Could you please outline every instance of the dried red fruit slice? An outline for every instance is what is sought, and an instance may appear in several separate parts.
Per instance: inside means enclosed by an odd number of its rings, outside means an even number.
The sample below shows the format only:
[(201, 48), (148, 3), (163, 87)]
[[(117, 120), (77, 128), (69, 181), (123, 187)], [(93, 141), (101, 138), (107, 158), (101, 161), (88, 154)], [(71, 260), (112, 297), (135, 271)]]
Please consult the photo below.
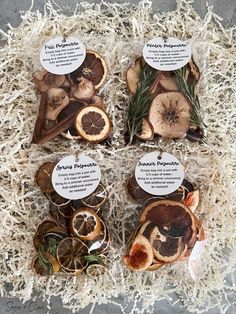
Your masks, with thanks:
[(197, 209), (199, 202), (199, 190), (194, 190), (196, 191), (189, 192), (186, 198), (184, 199), (183, 203), (193, 212)]
[(40, 262), (39, 256), (37, 255), (35, 255), (32, 260), (31, 265), (31, 267), (35, 274), (39, 275), (40, 276), (46, 276), (51, 274), (53, 270), (53, 266), (51, 264), (49, 260), (49, 264), (50, 263), (48, 268), (44, 267)]
[(169, 263), (174, 261), (178, 259), (182, 252), (184, 247), (182, 240), (182, 237), (175, 238), (164, 235), (157, 226), (155, 226), (151, 233), (150, 238), (150, 242), (152, 246), (154, 255), (157, 260), (161, 262)]
[(84, 139), (92, 143), (97, 143), (102, 141), (108, 137), (111, 131), (111, 123), (109, 118), (105, 111), (97, 107), (93, 106), (88, 106), (80, 110), (75, 119), (75, 127), (79, 135)]
[(168, 200), (160, 200), (155, 202), (154, 202), (145, 207), (140, 217), (140, 222), (142, 223), (146, 221), (151, 221), (163, 231), (167, 235), (171, 237), (182, 237), (184, 244), (188, 243), (192, 237), (196, 234), (196, 228), (193, 215), (189, 208), (180, 202)]
[(70, 80), (75, 84), (79, 83), (81, 77), (82, 77), (91, 81), (96, 89), (100, 88), (105, 82), (107, 77), (108, 71), (107, 65), (105, 61), (102, 57), (101, 55), (96, 52), (91, 50), (87, 50), (85, 59), (81, 66), (73, 72), (68, 75)]
[(46, 162), (39, 167), (35, 175), (35, 182), (42, 192), (49, 193), (54, 191), (54, 190), (51, 179), (52, 174), (53, 170), (57, 163), (57, 161), (53, 162)]
[(138, 234), (133, 243), (127, 255), (123, 256), (123, 261), (131, 270), (136, 271), (141, 271), (145, 270), (152, 264), (153, 258), (153, 254), (152, 247), (148, 239), (147, 239), (143, 236), (139, 234)]

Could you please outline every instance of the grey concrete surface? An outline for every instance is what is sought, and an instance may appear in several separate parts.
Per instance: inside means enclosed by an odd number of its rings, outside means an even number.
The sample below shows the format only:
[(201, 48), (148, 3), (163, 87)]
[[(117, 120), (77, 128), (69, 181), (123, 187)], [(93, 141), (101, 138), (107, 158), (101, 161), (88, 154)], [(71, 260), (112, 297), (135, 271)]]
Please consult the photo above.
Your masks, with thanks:
[[(28, 301), (27, 303), (23, 304), (18, 299), (0, 298), (0, 314), (4, 314), (8, 313), (13, 314), (47, 314), (47, 304), (41, 300), (39, 295), (35, 300)], [(8, 27), (8, 23), (16, 27), (20, 22), (20, 11), (29, 9), (31, 6), (31, 0), (0, 0), (0, 28), (6, 31)], [(236, 21), (236, 0), (208, 0), (208, 5), (214, 5), (214, 11), (224, 19), (223, 24), (226, 25), (234, 25)], [(171, 313), (180, 314), (187, 314), (188, 312), (182, 308), (179, 301), (173, 308), (171, 305), (166, 299), (156, 304), (154, 312), (156, 314), (167, 314)], [(170, 11), (176, 9), (176, 1), (172, 0), (153, 0), (153, 8), (162, 12)], [(54, 296), (51, 300), (51, 307), (50, 314), (71, 314), (72, 312), (64, 308), (60, 299)], [(95, 306), (94, 314), (121, 314), (122, 312), (118, 306), (105, 305)], [(206, 0), (195, 0), (193, 6), (200, 15), (204, 16), (206, 12)], [(125, 305), (127, 314), (131, 312), (132, 304), (128, 303), (127, 296), (121, 296), (115, 299), (116, 302), (124, 306)], [(67, 6), (69, 3), (70, 9), (67, 8), (68, 14), (80, 0), (72, 0), (68, 1), (64, 0), (55, 0), (60, 5)], [(46, 0), (35, 0), (34, 2), (33, 9), (42, 11)], [(90, 305), (88, 307), (79, 311), (79, 314), (90, 314)], [(236, 313), (236, 308), (233, 304), (227, 313), (230, 314)], [(208, 311), (208, 314), (220, 314), (220, 310), (214, 310)], [(95, 3), (101, 2), (99, 0), (87, 0), (88, 2)], [(119, 0), (111, 1), (109, 2), (116, 2), (121, 3), (129, 1)], [(140, 1), (134, 0), (129, 0), (133, 5)], [(174, 299), (177, 296), (173, 296)], [(142, 314), (148, 314), (147, 312)]]

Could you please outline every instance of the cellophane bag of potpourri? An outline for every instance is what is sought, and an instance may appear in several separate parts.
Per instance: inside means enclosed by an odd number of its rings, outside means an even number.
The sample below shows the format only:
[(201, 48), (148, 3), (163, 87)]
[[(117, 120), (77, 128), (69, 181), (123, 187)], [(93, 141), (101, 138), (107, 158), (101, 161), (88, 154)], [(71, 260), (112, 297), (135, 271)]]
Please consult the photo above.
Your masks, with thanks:
[[(40, 276), (46, 276), (54, 274), (60, 274), (66, 276), (78, 276), (84, 273), (93, 278), (101, 276), (108, 272), (110, 244), (110, 238), (109, 231), (102, 216), (105, 209), (104, 206), (108, 199), (108, 189), (100, 181), (100, 171), (98, 166), (95, 161), (87, 156), (81, 158), (77, 161), (74, 156), (69, 156), (59, 161), (47, 161), (40, 165), (35, 174), (35, 183), (44, 196), (49, 208), (48, 213), (38, 225), (33, 238), (34, 251), (31, 265), (33, 272)], [(85, 174), (88, 168), (94, 169), (91, 175)]]
[(200, 142), (204, 141), (205, 131), (205, 125), (198, 95), (199, 91), (199, 81), (204, 75), (203, 71), (206, 64), (208, 51), (202, 42), (194, 41), (190, 39), (184, 39), (180, 40), (173, 37), (154, 37), (146, 42), (140, 55), (136, 54), (127, 69), (126, 74), (126, 81), (129, 94), (129, 100), (127, 116), (127, 130), (125, 134), (125, 140), (128, 144), (137, 141), (157, 141), (161, 138), (176, 139), (186, 138), (190, 141), (195, 142)]
[(38, 53), (40, 56), (41, 69), (33, 73), (33, 77), (35, 85), (35, 89), (40, 95), (40, 100), (37, 120), (36, 120), (32, 142), (36, 144), (43, 144), (56, 138), (78, 141), (85, 141), (91, 143), (98, 143), (106, 141), (111, 134), (112, 126), (110, 119), (106, 111), (106, 106), (99, 91), (106, 81), (108, 74), (108, 67), (106, 61), (98, 52), (91, 49), (86, 49), (83, 43), (75, 36), (64, 36), (50, 38), (42, 45), (41, 49)]

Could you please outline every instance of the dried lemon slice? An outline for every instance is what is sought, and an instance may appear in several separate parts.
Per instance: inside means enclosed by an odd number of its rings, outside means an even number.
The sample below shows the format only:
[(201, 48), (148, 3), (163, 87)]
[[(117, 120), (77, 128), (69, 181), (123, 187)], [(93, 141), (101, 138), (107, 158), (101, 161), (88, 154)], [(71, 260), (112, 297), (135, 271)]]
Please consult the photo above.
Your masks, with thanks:
[(46, 162), (40, 166), (36, 172), (35, 177), (35, 182), (42, 192), (49, 193), (54, 191), (54, 190), (51, 179), (52, 174), (53, 170), (57, 163), (57, 161), (53, 161), (55, 162)]
[(87, 207), (84, 207), (79, 210), (75, 211), (72, 217), (71, 222), (71, 230), (74, 235), (83, 240), (92, 240), (94, 239), (100, 234), (102, 226), (101, 223), (99, 216), (97, 215), (95, 211)]
[(111, 123), (109, 118), (106, 112), (100, 108), (93, 106), (85, 106), (87, 107), (81, 109), (77, 115), (75, 119), (75, 127), (78, 133), (83, 139), (88, 141), (92, 143), (97, 143), (102, 141), (106, 139), (109, 135), (111, 131)]
[(94, 278), (94, 277), (98, 277), (105, 274), (107, 272), (107, 268), (104, 266), (100, 264), (93, 264), (89, 265), (86, 269), (86, 274), (91, 277)]
[(71, 73), (69, 74), (69, 78), (74, 84), (78, 84), (80, 81), (81, 77), (82, 77), (92, 82), (95, 88), (96, 89), (97, 89), (103, 85), (106, 80), (108, 72), (108, 68), (106, 63), (102, 56), (96, 52), (91, 50), (87, 50), (86, 52), (86, 56), (84, 61), (80, 67)]
[(88, 250), (87, 246), (80, 240), (76, 238), (67, 237), (59, 243), (57, 250), (57, 259), (60, 265), (64, 271), (65, 272), (71, 273), (76, 275), (80, 274), (87, 265), (87, 263), (83, 257), (87, 254)]
[(101, 184), (99, 184), (96, 190), (91, 194), (88, 197), (81, 199), (81, 202), (86, 206), (93, 208), (93, 209), (97, 209), (104, 204), (104, 203), (107, 199), (108, 195), (108, 193), (105, 187)]

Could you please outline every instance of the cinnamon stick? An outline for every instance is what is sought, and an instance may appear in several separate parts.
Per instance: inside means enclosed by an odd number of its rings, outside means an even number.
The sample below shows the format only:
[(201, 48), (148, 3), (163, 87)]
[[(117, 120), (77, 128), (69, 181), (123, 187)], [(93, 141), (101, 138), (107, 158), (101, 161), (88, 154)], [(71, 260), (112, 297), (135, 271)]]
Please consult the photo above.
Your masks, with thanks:
[(35, 125), (33, 136), (31, 143), (37, 143), (37, 141), (41, 136), (42, 132), (45, 122), (46, 115), (47, 109), (47, 94), (46, 92), (42, 92), (41, 94), (41, 98), (40, 102), (38, 116)]
[(72, 113), (58, 123), (57, 125), (50, 129), (47, 133), (43, 134), (40, 138), (37, 139), (35, 143), (38, 144), (43, 144), (48, 141), (53, 139), (64, 131), (71, 127), (72, 126), (74, 121), (75, 113)]

